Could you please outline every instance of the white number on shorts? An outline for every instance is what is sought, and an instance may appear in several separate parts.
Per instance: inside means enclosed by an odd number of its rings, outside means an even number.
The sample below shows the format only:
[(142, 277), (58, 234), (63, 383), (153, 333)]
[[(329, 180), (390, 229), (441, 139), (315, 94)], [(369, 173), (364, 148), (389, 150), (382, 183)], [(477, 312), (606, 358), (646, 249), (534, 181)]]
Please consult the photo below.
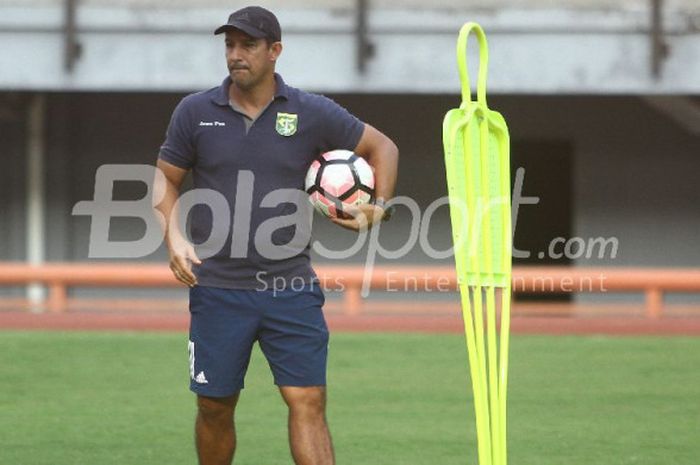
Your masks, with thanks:
[(195, 378), (195, 347), (194, 342), (190, 341), (188, 341), (189, 364), (189, 367), (190, 377), (193, 381)]

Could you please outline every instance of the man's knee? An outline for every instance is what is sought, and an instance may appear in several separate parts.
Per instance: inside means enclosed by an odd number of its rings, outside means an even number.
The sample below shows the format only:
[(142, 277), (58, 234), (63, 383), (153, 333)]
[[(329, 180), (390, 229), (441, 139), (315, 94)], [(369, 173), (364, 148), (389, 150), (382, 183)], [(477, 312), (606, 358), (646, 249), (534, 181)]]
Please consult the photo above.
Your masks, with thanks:
[(281, 390), (283, 397), (290, 410), (294, 413), (312, 416), (318, 415), (325, 416), (326, 400), (326, 392), (325, 387), (319, 386), (317, 387), (282, 387)]
[(203, 421), (207, 423), (223, 425), (227, 425), (232, 424), (234, 411), (238, 398), (238, 394), (233, 396), (222, 398), (216, 398), (201, 396), (197, 397), (198, 416)]

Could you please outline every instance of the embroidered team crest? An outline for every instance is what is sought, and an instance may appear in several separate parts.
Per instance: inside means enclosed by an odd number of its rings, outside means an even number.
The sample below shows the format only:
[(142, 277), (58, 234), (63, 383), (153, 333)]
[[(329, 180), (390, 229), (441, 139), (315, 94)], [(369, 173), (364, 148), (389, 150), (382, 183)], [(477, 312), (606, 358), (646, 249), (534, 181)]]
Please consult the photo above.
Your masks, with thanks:
[(276, 131), (281, 135), (287, 137), (295, 134), (297, 130), (298, 116), (297, 114), (293, 114), (278, 112), (276, 122)]

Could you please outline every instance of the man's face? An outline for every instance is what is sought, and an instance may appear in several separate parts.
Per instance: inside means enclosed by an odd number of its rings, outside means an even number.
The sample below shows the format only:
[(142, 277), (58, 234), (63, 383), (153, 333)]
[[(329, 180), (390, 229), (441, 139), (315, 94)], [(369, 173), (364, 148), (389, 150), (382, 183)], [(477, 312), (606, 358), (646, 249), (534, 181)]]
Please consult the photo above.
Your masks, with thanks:
[(281, 44), (278, 42), (268, 45), (265, 39), (256, 39), (239, 30), (233, 30), (226, 33), (225, 43), (227, 64), (233, 83), (242, 90), (247, 90), (253, 88), (267, 76), (274, 72), (275, 61), (281, 49)]

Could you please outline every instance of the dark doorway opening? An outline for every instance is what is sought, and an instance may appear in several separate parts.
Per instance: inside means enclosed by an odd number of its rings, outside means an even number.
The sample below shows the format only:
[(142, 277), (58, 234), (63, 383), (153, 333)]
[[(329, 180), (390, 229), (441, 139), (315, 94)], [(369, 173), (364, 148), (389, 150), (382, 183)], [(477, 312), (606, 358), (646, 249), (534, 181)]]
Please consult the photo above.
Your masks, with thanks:
[[(571, 265), (572, 261), (563, 254), (564, 242), (572, 238), (574, 208), (573, 201), (573, 147), (569, 141), (542, 141), (521, 140), (511, 142), (511, 176), (514, 184), (522, 183), (521, 197), (539, 197), (538, 204), (521, 204), (514, 222), (515, 230), (513, 256), (513, 264), (517, 266), (535, 265), (540, 266), (554, 265), (561, 266)], [(571, 294), (554, 292), (545, 294), (518, 293), (515, 300), (548, 300), (567, 301), (571, 300)]]

